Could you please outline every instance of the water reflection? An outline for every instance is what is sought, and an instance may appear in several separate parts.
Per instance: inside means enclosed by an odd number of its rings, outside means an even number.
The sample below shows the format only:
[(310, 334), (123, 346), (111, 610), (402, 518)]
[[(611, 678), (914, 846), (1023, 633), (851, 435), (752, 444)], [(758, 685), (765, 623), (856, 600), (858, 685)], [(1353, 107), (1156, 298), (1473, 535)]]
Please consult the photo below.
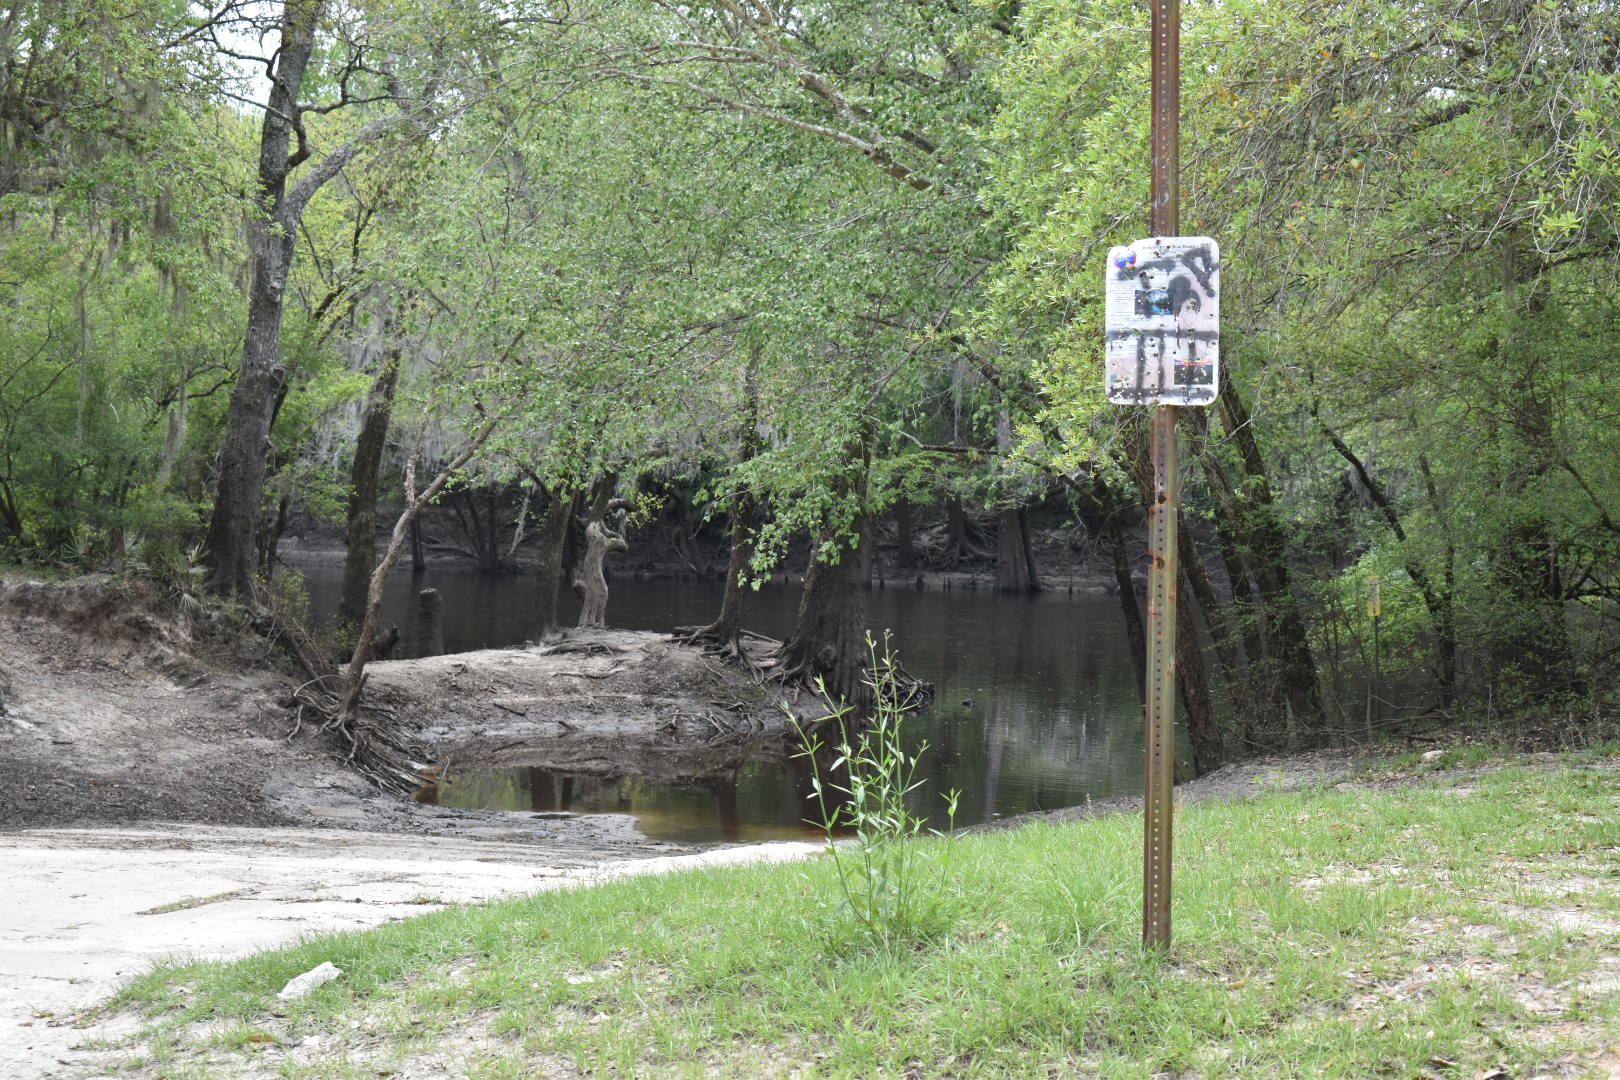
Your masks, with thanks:
[(810, 823), (816, 812), (809, 799), (808, 770), (802, 777), (791, 775), (785, 789), (779, 783), (783, 769), (774, 763), (758, 762), (744, 767), (736, 776), (683, 787), (652, 782), (635, 776), (597, 776), (558, 772), (534, 766), (467, 771), (419, 793), (418, 800), (450, 806), (552, 813), (613, 813), (634, 815), (640, 830), (655, 840), (686, 844), (816, 839), (824, 832)]
[[(913, 811), (943, 826), (943, 791), (961, 790), (957, 825), (1140, 791), (1143, 734), (1133, 675), (1116, 604), (1107, 598), (1044, 594), (1029, 599), (977, 592), (888, 589), (869, 593), (870, 626), (890, 630), (907, 671), (936, 685), (935, 705), (908, 721), (908, 749), (928, 744), (917, 773), (924, 784), (912, 797)], [(756, 761), (724, 781), (691, 788), (657, 785), (640, 778), (567, 775), (527, 766), (490, 773), (463, 773), (436, 794), (446, 806), (634, 813), (649, 834), (680, 843), (804, 836), (810, 776), (804, 768)], [(384, 619), (403, 631), (399, 657), (419, 655), (416, 590), (436, 586), (443, 598), (443, 635), (451, 651), (521, 642), (529, 597), (528, 579), (433, 573), (395, 576), (385, 597)], [(608, 619), (619, 627), (665, 631), (710, 620), (721, 597), (716, 583), (615, 581)], [(770, 585), (750, 598), (749, 627), (776, 637), (788, 632), (798, 603), (797, 588)], [(340, 570), (319, 568), (305, 572), (318, 615), (335, 609)]]

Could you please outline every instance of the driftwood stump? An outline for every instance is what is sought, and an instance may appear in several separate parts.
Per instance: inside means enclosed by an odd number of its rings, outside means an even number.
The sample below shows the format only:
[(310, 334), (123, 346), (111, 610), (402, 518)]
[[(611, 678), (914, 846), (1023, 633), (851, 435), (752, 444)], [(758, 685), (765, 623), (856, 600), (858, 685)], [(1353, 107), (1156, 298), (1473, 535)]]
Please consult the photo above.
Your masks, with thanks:
[(420, 637), (423, 656), (435, 656), (444, 653), (443, 607), (441, 593), (435, 588), (424, 588), (418, 594), (421, 625)]
[(628, 545), (622, 534), (624, 515), (619, 500), (614, 500), (609, 506), (609, 513), (617, 511), (619, 531), (610, 530), (602, 518), (594, 518), (585, 526), (586, 552), (580, 568), (573, 581), (574, 590), (581, 597), (582, 606), (578, 623), (578, 627), (601, 627), (606, 625), (605, 615), (609, 591), (605, 574), (605, 564), (608, 553), (628, 551)]

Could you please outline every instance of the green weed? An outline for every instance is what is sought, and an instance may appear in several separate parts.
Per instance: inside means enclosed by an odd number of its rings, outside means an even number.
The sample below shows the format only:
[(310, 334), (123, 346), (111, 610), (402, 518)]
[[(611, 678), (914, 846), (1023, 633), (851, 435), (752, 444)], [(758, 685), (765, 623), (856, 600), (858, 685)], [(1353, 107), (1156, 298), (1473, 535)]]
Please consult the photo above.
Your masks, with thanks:
[[(869, 633), (867, 643), (874, 700), (869, 712), (858, 716), (848, 705), (832, 700), (823, 684), (819, 687), (838, 740), (829, 747), (807, 726), (800, 724), (802, 755), (812, 764), (812, 786), (836, 871), (841, 907), (861, 932), (885, 944), (933, 937), (948, 927), (951, 905), (947, 884), (951, 847), (948, 835), (926, 828), (927, 820), (912, 812), (906, 800), (922, 785), (915, 773), (927, 743), (910, 753), (903, 747), (901, 735), (904, 718), (913, 705), (913, 690), (899, 671), (887, 634), (880, 648)], [(953, 790), (945, 796), (947, 820), (953, 827), (958, 795)], [(930, 846), (919, 843), (929, 833), (941, 839)], [(833, 839), (840, 831), (853, 835), (846, 843)]]

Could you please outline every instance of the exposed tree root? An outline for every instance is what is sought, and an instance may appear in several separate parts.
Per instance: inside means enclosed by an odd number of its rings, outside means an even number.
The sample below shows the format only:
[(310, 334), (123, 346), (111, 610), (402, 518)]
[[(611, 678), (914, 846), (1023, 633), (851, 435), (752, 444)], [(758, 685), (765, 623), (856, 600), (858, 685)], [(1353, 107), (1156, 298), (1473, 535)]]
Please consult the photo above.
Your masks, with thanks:
[(599, 655), (618, 655), (624, 651), (618, 647), (588, 638), (571, 638), (565, 630), (563, 635), (538, 649), (539, 655), (581, 654), (586, 656)]
[[(758, 665), (764, 675), (786, 686), (793, 687), (822, 697), (826, 696), (814, 657), (806, 655), (795, 656), (786, 646), (780, 646)], [(919, 709), (931, 704), (934, 698), (934, 684), (911, 675), (902, 665), (894, 663), (890, 671), (892, 691), (901, 710)], [(871, 691), (870, 698), (875, 700), (879, 688), (871, 671), (867, 669), (862, 676), (862, 685)], [(864, 713), (872, 707), (870, 700), (859, 706), (859, 711)]]
[[(731, 632), (717, 622), (704, 627), (677, 627), (673, 635), (679, 643), (703, 648), (705, 655), (742, 668), (757, 679), (762, 679), (770, 674), (768, 661), (755, 653), (774, 654), (783, 644), (776, 639), (741, 629)], [(744, 639), (762, 644), (764, 649), (750, 650)]]
[(425, 756), (421, 748), (408, 744), (400, 737), (394, 713), (382, 707), (362, 704), (346, 722), (341, 713), (341, 703), (337, 692), (324, 688), (329, 683), (341, 689), (341, 678), (334, 674), (313, 679), (294, 690), (289, 703), (296, 711), (295, 726), (288, 739), (300, 734), (307, 720), (318, 733), (335, 735), (342, 747), (344, 764), (367, 778), (381, 790), (409, 795), (432, 780), (436, 767), (419, 759)]

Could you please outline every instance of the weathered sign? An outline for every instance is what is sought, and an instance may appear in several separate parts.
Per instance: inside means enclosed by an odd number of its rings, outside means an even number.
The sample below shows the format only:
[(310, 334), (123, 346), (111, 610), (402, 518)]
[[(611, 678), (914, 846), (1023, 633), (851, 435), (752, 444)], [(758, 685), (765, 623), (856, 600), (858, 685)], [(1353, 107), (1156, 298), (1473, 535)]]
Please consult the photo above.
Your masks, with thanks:
[(1105, 310), (1106, 373), (1108, 399), (1115, 404), (1208, 405), (1216, 399), (1219, 386), (1219, 247), (1209, 237), (1154, 237), (1110, 249), (1106, 277)]

